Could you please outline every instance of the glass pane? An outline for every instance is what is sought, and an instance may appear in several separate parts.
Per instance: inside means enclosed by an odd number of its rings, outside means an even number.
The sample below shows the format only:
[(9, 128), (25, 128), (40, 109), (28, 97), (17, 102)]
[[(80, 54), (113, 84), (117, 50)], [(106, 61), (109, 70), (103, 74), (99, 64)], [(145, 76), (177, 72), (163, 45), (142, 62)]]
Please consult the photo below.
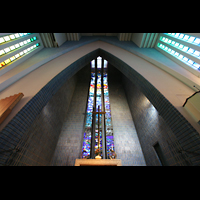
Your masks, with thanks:
[(91, 63), (91, 67), (94, 68), (95, 68), (95, 60), (92, 60)]
[(10, 48), (5, 48), (4, 50), (7, 54), (10, 50)]
[(195, 38), (196, 37), (190, 36), (190, 39), (189, 37), (188, 42), (193, 42)]
[(6, 53), (5, 52), (4, 50), (0, 50), (0, 56)]
[(6, 42), (5, 41), (3, 37), (2, 36), (0, 39), (0, 43)]
[(20, 37), (20, 36), (17, 32), (15, 35), (16, 38)]
[(10, 35), (11, 40), (12, 39), (15, 39), (15, 35)]
[[(104, 71), (103, 78), (103, 83), (100, 81), (102, 80), (101, 73), (102, 73), (100, 68), (97, 72), (97, 83), (96, 88), (97, 86), (96, 95), (96, 111), (98, 111), (98, 105), (100, 109), (101, 112), (102, 110), (102, 101), (104, 101), (105, 109), (106, 112), (105, 117), (105, 130), (106, 136), (105, 141), (107, 145), (107, 149), (106, 152), (109, 159), (111, 155), (112, 156), (114, 149), (114, 141), (112, 123), (110, 105), (109, 100), (108, 83), (107, 76), (107, 72)], [(94, 101), (95, 79), (95, 73), (91, 71), (91, 80), (89, 89), (89, 93), (87, 105), (86, 121), (84, 134), (83, 139), (82, 154), (82, 158), (90, 158), (91, 139), (92, 127), (92, 113), (94, 105)], [(95, 129), (94, 137), (95, 145), (94, 143), (95, 156), (99, 153), (98, 150), (98, 142), (101, 142), (100, 143), (100, 154), (102, 157), (102, 144), (102, 114), (96, 114)], [(101, 61), (102, 57), (98, 57), (97, 60), (97, 67), (102, 64)], [(108, 61), (104, 60), (104, 67), (107, 68)], [(104, 89), (104, 99), (102, 99), (102, 86)], [(92, 69), (94, 65), (94, 61), (95, 60), (91, 61), (91, 69)], [(99, 132), (100, 140), (101, 141), (98, 141), (98, 130)], [(98, 123), (99, 125), (99, 130), (98, 129)]]
[(10, 39), (10, 37), (9, 36), (5, 36), (4, 39), (5, 41), (9, 41)]
[(97, 57), (97, 68), (101, 68), (101, 64), (102, 58), (101, 57)]

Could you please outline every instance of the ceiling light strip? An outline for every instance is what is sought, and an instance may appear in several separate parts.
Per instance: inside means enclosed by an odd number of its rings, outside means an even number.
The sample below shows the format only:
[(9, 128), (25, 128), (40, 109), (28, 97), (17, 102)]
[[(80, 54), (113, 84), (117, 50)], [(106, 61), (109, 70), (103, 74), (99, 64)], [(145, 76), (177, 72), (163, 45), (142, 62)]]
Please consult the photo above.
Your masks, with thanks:
[(5, 35), (7, 36), (0, 37), (0, 44), (3, 44), (10, 41), (17, 39), (21, 37), (23, 37), (32, 33), (14, 33), (16, 34)]
[(166, 37), (161, 36), (161, 37), (158, 39), (164, 43), (171, 45), (169, 46), (173, 46), (173, 47), (178, 49), (186, 53), (199, 59), (200, 59), (200, 51), (194, 49), (189, 47), (177, 42), (170, 39)]
[(178, 39), (183, 41), (186, 42), (199, 46), (200, 46), (200, 38), (199, 38), (185, 34), (181, 33), (163, 33), (165, 34)]
[(29, 47), (26, 49), (7, 59), (0, 63), (0, 69), (3, 68), (10, 63), (21, 58), (26, 55), (38, 48), (40, 45), (40, 43), (36, 43), (38, 44), (35, 44), (30, 47)]
[(200, 64), (197, 63), (190, 59), (175, 51), (163, 44), (159, 43), (158, 42), (157, 46), (164, 51), (169, 54), (181, 61), (194, 69), (200, 71)]
[(6, 54), (16, 50), (23, 46), (35, 41), (36, 39), (37, 41), (37, 37), (36, 36), (31, 38), (30, 38), (21, 42), (17, 43), (13, 45), (0, 50), (0, 56), (6, 55)]

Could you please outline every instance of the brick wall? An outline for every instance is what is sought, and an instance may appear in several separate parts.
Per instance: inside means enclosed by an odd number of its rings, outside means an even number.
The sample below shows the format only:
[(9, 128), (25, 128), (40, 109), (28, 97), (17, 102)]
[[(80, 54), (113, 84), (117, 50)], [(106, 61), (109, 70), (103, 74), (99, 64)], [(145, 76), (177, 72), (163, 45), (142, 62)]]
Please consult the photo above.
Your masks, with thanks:
[(152, 104), (139, 89), (138, 87), (133, 84), (130, 80), (123, 76), (123, 83), (126, 93), (127, 98), (133, 119), (137, 132), (144, 154), (147, 166), (161, 166), (155, 150), (153, 146), (158, 142), (166, 160), (167, 165), (187, 165), (187, 163), (182, 156), (178, 151), (181, 149), (172, 131), (161, 116), (159, 114), (155, 107)]
[[(127, 77), (132, 83), (138, 87), (140, 91), (144, 94), (156, 109), (170, 128), (174, 135), (170, 137), (174, 140), (169, 144), (169, 148), (174, 147), (171, 151), (175, 156), (179, 154), (184, 160), (184, 165), (200, 165), (200, 135), (183, 116), (164, 96), (148, 81), (140, 74), (124, 62), (110, 53), (103, 50), (101, 50), (99, 55), (107, 60)], [(177, 149), (175, 151), (173, 149)]]
[(87, 100), (90, 81), (91, 76), (90, 75), (90, 65), (88, 65), (78, 72), (77, 77), (77, 82), (75, 90), (73, 94), (69, 109), (63, 123), (58, 141), (52, 160), (51, 165), (54, 166), (74, 166), (75, 162), (75, 159), (80, 158), (81, 158), (82, 143), (83, 143), (84, 128), (85, 116)]
[[(107, 60), (120, 71), (130, 80), (129, 85), (134, 84), (128, 98), (130, 107), (136, 107), (130, 103), (131, 101), (136, 101), (139, 108), (143, 109), (139, 102), (145, 97), (149, 100), (159, 113), (163, 120), (159, 117), (157, 118), (150, 116), (152, 107), (142, 112), (137, 112), (136, 118), (140, 118), (144, 127), (137, 128), (143, 132), (149, 130), (150, 143), (149, 150), (152, 145), (156, 137), (160, 138), (161, 144), (162, 149), (166, 147), (165, 156), (167, 158), (170, 165), (200, 165), (200, 137), (198, 133), (190, 124), (167, 99), (149, 82), (141, 75), (124, 62), (108, 52), (101, 49), (97, 49), (74, 62), (54, 78), (35, 95), (20, 111), (1, 132), (0, 137), (0, 165), (12, 165), (15, 159), (20, 153), (29, 140), (31, 142), (31, 134), (28, 135), (29, 129), (34, 121), (38, 118), (42, 110), (56, 93), (66, 82), (70, 78), (93, 59), (99, 55)], [(42, 165), (48, 165), (51, 155), (43, 155), (48, 157), (48, 161), (40, 159), (37, 164)], [(158, 165), (152, 153), (152, 159), (146, 160), (147, 165)], [(42, 140), (42, 133), (37, 139), (37, 143), (39, 143), (42, 148), (48, 148), (43, 145)], [(38, 156), (42, 158), (42, 150), (40, 155), (40, 153), (33, 155), (29, 160), (34, 159)], [(137, 92), (139, 96), (135, 96), (134, 90), (142, 92), (143, 96)], [(141, 126), (139, 122), (135, 122), (136, 127)], [(162, 122), (156, 124), (154, 121), (155, 119)], [(42, 128), (37, 132), (43, 132), (45, 130)], [(147, 118), (144, 118), (144, 114), (141, 113), (146, 113)], [(144, 152), (145, 160), (148, 156)], [(161, 140), (160, 135), (165, 135)], [(142, 136), (139, 130), (137, 134)], [(48, 117), (43, 119), (48, 121)], [(163, 130), (166, 129), (168, 134)], [(141, 145), (142, 143), (142, 139), (140, 139)], [(147, 122), (149, 121), (154, 122), (154, 123)], [(49, 130), (52, 128), (50, 125)], [(160, 131), (162, 134), (159, 135)]]
[[(7, 125), (0, 133), (0, 165), (13, 165), (24, 164), (19, 162), (23, 155), (28, 154), (24, 149), (26, 145), (30, 147), (34, 151), (30, 156), (29, 161), (22, 161), (25, 163), (32, 165), (49, 165), (51, 158), (54, 149), (49, 149), (50, 152), (49, 155), (47, 149), (52, 147), (56, 145), (57, 141), (54, 137), (53, 132), (51, 135), (52, 126), (56, 127), (56, 135), (62, 126), (58, 119), (63, 115), (58, 112), (62, 111), (62, 106), (59, 105), (60, 98), (52, 100), (52, 105), (51, 103), (45, 108), (44, 108), (50, 100), (51, 101), (52, 97), (56, 95), (59, 90), (64, 84), (73, 90), (73, 84), (68, 86), (67, 81), (71, 78), (81, 69), (89, 63), (93, 59), (98, 56), (99, 50), (97, 49), (82, 57), (67, 67), (50, 81), (27, 103)], [(69, 94), (65, 94), (61, 100), (67, 104), (66, 102), (71, 98)], [(33, 142), (32, 148), (30, 145), (30, 141), (34, 140), (31, 138), (34, 137), (38, 144), (34, 146), (35, 142)], [(42, 112), (44, 115), (49, 112), (53, 112), (47, 117), (42, 117)], [(53, 115), (56, 119), (52, 121), (48, 117)], [(43, 142), (49, 139), (49, 142), (46, 142), (47, 146), (43, 145)], [(47, 132), (46, 134), (47, 137), (43, 137), (45, 131), (49, 132), (49, 136)], [(31, 158), (33, 160), (37, 160), (37, 162), (30, 162)], [(37, 149), (46, 149), (37, 152), (36, 148)], [(59, 136), (55, 135), (56, 139)], [(47, 128), (45, 123), (48, 124)], [(41, 125), (35, 125), (38, 123)], [(34, 129), (36, 134), (34, 135)], [(46, 151), (46, 155), (44, 152)]]
[(137, 133), (135, 126), (135, 122), (133, 120), (127, 100), (123, 86), (121, 81), (122, 73), (117, 70), (116, 68), (109, 64), (108, 69), (108, 79), (109, 91), (109, 95), (111, 110), (112, 120), (113, 124), (114, 140), (115, 150), (117, 155), (117, 159), (121, 159), (122, 165), (125, 166), (144, 166), (146, 165), (143, 153), (141, 147), (140, 142), (138, 138)]

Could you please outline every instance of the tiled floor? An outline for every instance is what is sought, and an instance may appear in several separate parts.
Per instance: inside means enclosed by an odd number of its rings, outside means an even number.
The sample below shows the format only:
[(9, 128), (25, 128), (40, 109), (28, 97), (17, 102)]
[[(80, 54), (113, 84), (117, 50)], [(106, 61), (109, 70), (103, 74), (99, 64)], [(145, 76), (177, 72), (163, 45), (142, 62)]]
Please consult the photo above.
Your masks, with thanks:
[(121, 159), (123, 167), (124, 166), (146, 166), (145, 160), (143, 154), (137, 134), (132, 117), (128, 104), (122, 85), (118, 82), (114, 82), (109, 84), (111, 111), (113, 124), (114, 140), (115, 148), (117, 156), (117, 159)]

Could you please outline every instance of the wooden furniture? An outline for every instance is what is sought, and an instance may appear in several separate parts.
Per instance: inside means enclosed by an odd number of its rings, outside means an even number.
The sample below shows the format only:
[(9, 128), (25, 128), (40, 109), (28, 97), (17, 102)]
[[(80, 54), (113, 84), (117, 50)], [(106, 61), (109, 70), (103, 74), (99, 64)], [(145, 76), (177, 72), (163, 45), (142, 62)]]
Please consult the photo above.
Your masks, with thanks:
[(14, 107), (20, 100), (24, 95), (23, 93), (18, 93), (20, 94), (16, 94), (12, 96), (6, 97), (5, 99), (1, 99), (0, 102), (0, 125), (3, 122), (10, 113)]
[(108, 159), (76, 159), (75, 162), (75, 166), (122, 166), (121, 160), (119, 159), (112, 159), (114, 160)]

